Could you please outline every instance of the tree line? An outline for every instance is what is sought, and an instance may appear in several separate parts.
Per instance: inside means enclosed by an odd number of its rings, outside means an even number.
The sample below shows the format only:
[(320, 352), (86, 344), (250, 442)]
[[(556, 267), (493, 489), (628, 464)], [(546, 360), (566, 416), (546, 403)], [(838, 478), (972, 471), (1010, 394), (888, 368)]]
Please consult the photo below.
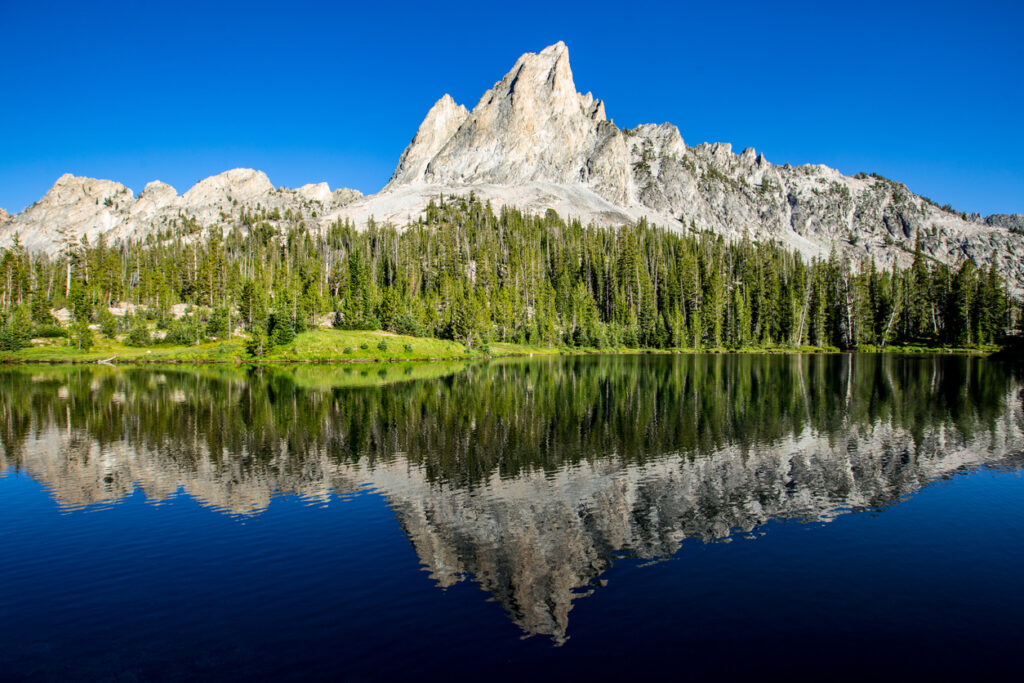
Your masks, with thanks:
[[(309, 225), (302, 212), (243, 211), (205, 229), (188, 217), (143, 238), (110, 244), (68, 240), (58, 254), (29, 253), (18, 243), (0, 251), (1, 347), (18, 346), (29, 334), (61, 334), (51, 311), (66, 307), (80, 335), (97, 322), (104, 333), (140, 345), (153, 343), (147, 321), (167, 331), (167, 338), (178, 343), (230, 336), (241, 327), (255, 356), (323, 322), (347, 329), (376, 329), (457, 340), (471, 346), (496, 341), (579, 347), (722, 348), (828, 346), (844, 348), (893, 345), (966, 346), (993, 344), (1019, 324), (1021, 310), (995, 266), (981, 267), (968, 260), (954, 267), (929, 258), (918, 246), (908, 267), (879, 267), (871, 259), (855, 263), (833, 251), (827, 258), (806, 258), (773, 241), (727, 240), (710, 232), (664, 230), (646, 222), (610, 229), (565, 220), (552, 210), (538, 217), (506, 207), (497, 212), (475, 198), (440, 197), (404, 230), (370, 221), (364, 230), (340, 221), (323, 230)], [(135, 314), (114, 320), (107, 308), (122, 301), (134, 305)], [(175, 304), (188, 304), (191, 312), (182, 319), (171, 314)]]

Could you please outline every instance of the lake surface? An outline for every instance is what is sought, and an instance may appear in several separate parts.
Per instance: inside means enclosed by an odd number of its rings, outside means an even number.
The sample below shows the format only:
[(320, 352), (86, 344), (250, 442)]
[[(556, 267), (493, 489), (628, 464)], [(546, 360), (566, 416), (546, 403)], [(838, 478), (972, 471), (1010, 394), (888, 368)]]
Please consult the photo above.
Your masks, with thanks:
[(648, 675), (698, 678), (740, 676), (804, 679), (994, 676), (1017, 673), (1024, 612), (1024, 383), (1018, 371), (994, 361), (963, 356), (608, 356), (411, 365), (159, 368), (11, 367), (0, 372), (0, 678), (39, 680), (351, 679), (546, 680)]

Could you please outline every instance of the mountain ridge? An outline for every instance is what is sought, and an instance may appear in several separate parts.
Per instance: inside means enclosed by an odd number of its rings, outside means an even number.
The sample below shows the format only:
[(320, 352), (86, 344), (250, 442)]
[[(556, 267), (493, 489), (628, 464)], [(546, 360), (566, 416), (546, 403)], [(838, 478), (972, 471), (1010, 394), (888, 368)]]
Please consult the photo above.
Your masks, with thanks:
[(442, 194), (474, 194), (498, 207), (507, 205), (538, 214), (552, 207), (562, 215), (607, 226), (645, 219), (672, 230), (711, 231), (730, 239), (752, 238), (779, 242), (810, 257), (824, 257), (833, 250), (855, 262), (871, 258), (881, 266), (908, 265), (919, 242), (926, 256), (951, 265), (969, 259), (982, 266), (993, 260), (1016, 293), (1024, 292), (1024, 216), (1011, 213), (984, 218), (957, 213), (911, 192), (904, 184), (873, 175), (846, 176), (824, 165), (776, 166), (750, 147), (736, 155), (728, 142), (688, 146), (677, 127), (667, 122), (620, 129), (606, 115), (605, 102), (576, 90), (566, 45), (560, 41), (536, 53), (523, 54), (505, 76), (484, 93), (471, 111), (445, 94), (430, 109), (381, 192), (365, 197), (353, 190), (332, 190), (324, 183), (293, 189), (275, 188), (263, 172), (238, 168), (203, 180), (181, 195), (168, 185), (154, 180), (136, 197), (123, 184), (64, 175), (41, 200), (18, 215), (0, 217), (0, 244), (11, 244), (16, 233), (28, 249), (52, 251), (68, 239), (130, 239), (157, 232), (189, 219), (203, 227), (236, 225), (244, 212), (265, 209), (291, 210), (321, 227), (342, 219), (362, 226), (372, 220), (400, 225), (415, 221), (428, 203)]

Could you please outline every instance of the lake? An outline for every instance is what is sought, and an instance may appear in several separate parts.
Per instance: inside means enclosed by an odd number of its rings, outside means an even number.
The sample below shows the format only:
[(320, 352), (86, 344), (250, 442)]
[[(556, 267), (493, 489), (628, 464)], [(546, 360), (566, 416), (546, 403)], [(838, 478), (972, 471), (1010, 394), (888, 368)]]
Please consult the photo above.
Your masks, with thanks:
[(1024, 382), (1019, 371), (993, 360), (963, 356), (737, 355), (559, 357), (444, 364), (152, 367), (13, 366), (0, 371), (0, 678), (30, 680), (348, 679), (535, 680), (650, 676), (820, 679), (993, 676), (1016, 673), (1024, 613)]

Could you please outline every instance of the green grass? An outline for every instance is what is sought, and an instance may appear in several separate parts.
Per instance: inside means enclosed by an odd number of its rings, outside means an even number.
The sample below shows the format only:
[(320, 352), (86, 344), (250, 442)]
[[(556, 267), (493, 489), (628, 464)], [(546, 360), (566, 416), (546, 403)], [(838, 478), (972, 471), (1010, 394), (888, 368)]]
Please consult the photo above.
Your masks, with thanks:
[[(83, 351), (67, 346), (64, 339), (41, 340), (37, 345), (14, 352), (0, 352), (0, 363), (90, 363), (110, 359), (116, 363), (223, 363), (382, 362), (464, 360), (488, 357), (478, 348), (469, 348), (454, 341), (399, 335), (378, 331), (353, 331), (319, 329), (301, 333), (288, 345), (274, 349), (263, 358), (253, 358), (245, 351), (245, 339), (206, 343), (195, 346), (174, 346), (158, 344), (144, 348), (129, 347), (120, 342), (97, 335), (93, 349)], [(552, 355), (610, 354), (749, 353), (832, 353), (840, 351), (833, 347), (783, 347), (638, 349), (622, 348), (576, 348), (495, 342), (489, 345), (489, 354), (494, 357)], [(955, 349), (912, 346), (861, 346), (856, 351), (870, 353), (962, 353), (985, 354), (995, 351), (998, 347), (987, 347)], [(379, 348), (383, 340), (386, 348)]]
[[(485, 357), (480, 351), (452, 341), (406, 336), (377, 331), (346, 331), (329, 329), (309, 331), (300, 334), (288, 345), (274, 349), (263, 358), (255, 359), (245, 352), (245, 339), (206, 343), (195, 346), (174, 346), (158, 344), (143, 348), (127, 346), (120, 342), (97, 336), (93, 348), (86, 352), (66, 345), (64, 340), (48, 340), (16, 352), (0, 352), (0, 362), (67, 363), (90, 363), (110, 359), (114, 362), (174, 363), (187, 362), (236, 362), (387, 361), (436, 360), (475, 358)], [(384, 350), (378, 347), (383, 340), (387, 346)]]
[(523, 344), (519, 344), (508, 342), (495, 342), (488, 345), (492, 355), (496, 357), (523, 355), (557, 355), (564, 352), (564, 349), (554, 346), (544, 346)]
[(95, 345), (87, 352), (61, 344), (65, 340), (57, 340), (56, 344), (48, 343), (23, 349), (16, 352), (0, 352), (0, 362), (90, 363), (113, 358), (114, 362), (135, 362), (158, 363), (232, 361), (244, 354), (243, 342), (238, 339), (224, 342), (211, 342), (196, 346), (170, 346), (158, 345), (144, 348), (130, 347), (119, 342), (97, 336)]
[[(300, 333), (290, 345), (274, 349), (265, 360), (280, 361), (364, 361), (417, 360), (437, 360), (482, 357), (480, 351), (467, 349), (464, 345), (452, 341), (399, 335), (378, 331), (351, 331), (328, 329), (323, 329)], [(377, 347), (382, 340), (386, 343), (388, 349), (382, 350)], [(405, 350), (407, 344), (412, 350)]]
[(891, 345), (884, 347), (879, 347), (872, 345), (861, 345), (856, 348), (857, 352), (872, 353), (913, 354), (934, 354), (938, 353), (975, 354), (987, 355), (998, 351), (1001, 347), (994, 345), (963, 347), (935, 347), (916, 345)]

